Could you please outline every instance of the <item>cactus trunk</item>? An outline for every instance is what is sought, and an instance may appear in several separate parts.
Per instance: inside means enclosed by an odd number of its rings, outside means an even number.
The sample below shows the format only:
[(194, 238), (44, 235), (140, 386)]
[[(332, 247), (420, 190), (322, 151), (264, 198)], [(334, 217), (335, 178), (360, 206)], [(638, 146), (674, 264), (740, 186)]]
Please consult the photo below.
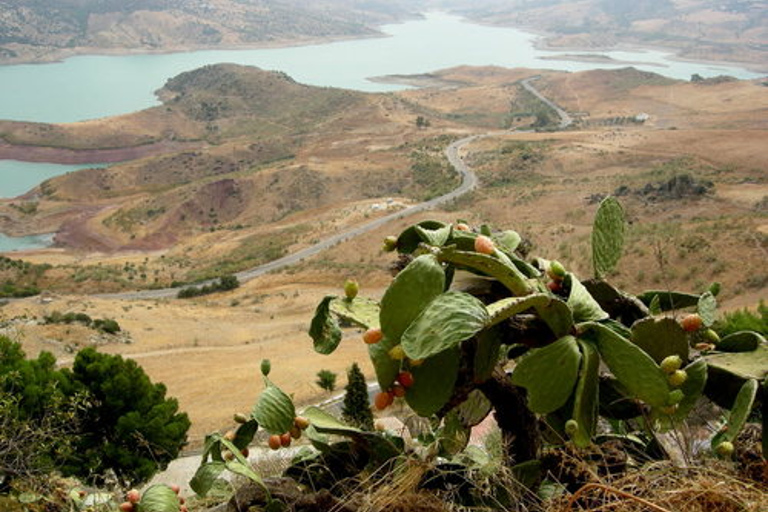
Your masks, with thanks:
[(527, 406), (526, 394), (524, 388), (512, 384), (509, 378), (503, 370), (497, 368), (490, 379), (481, 384), (479, 388), (492, 404), (495, 412), (495, 418), (502, 434), (506, 463), (510, 467), (537, 458), (538, 453), (541, 442), (536, 415)]

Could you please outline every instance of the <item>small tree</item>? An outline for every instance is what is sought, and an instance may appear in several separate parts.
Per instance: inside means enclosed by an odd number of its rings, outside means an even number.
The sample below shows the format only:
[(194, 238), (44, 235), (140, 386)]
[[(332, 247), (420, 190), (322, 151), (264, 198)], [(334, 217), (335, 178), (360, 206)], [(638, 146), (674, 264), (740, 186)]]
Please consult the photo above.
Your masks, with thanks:
[(346, 392), (343, 403), (342, 415), (345, 421), (364, 430), (373, 430), (373, 416), (370, 407), (367, 384), (364, 376), (357, 363), (353, 363), (347, 374), (348, 382), (346, 388)]
[(336, 385), (337, 375), (333, 372), (329, 370), (325, 369), (321, 369), (317, 374), (317, 378), (316, 383), (319, 387), (329, 392), (334, 392)]
[(101, 354), (91, 347), (78, 353), (73, 366), (73, 378), (88, 390), (93, 403), (82, 419), (81, 433), (77, 441), (77, 450), (65, 468), (66, 472), (87, 478), (96, 477), (97, 482), (109, 470), (113, 471), (123, 486), (137, 485), (147, 481), (159, 470), (163, 469), (178, 456), (180, 450), (186, 443), (186, 435), (190, 422), (186, 414), (178, 412), (178, 403), (174, 398), (165, 398), (166, 390), (164, 384), (153, 384), (141, 367), (131, 360), (125, 360), (121, 356)]

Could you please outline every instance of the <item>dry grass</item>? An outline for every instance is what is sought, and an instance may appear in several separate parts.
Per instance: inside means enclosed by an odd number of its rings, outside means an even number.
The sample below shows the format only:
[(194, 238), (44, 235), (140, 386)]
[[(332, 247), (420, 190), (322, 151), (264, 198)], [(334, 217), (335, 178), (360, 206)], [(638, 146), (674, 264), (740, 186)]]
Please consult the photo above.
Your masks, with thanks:
[(588, 483), (572, 495), (563, 497), (549, 507), (547, 512), (563, 512), (580, 510), (599, 511), (607, 510), (622, 512), (645, 512), (652, 510), (659, 512), (763, 512), (768, 510), (768, 493), (754, 484), (735, 478), (726, 467), (709, 464), (690, 468), (677, 468), (666, 462), (649, 466), (641, 470), (631, 472), (614, 480)]

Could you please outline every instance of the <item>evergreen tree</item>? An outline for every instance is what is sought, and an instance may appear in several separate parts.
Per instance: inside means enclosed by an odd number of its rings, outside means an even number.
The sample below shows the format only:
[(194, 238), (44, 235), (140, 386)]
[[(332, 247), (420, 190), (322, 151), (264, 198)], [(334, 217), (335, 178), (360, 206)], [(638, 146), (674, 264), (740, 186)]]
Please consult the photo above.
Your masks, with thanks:
[(370, 406), (367, 384), (364, 375), (357, 364), (358, 363), (354, 363), (347, 373), (347, 381), (346, 392), (343, 403), (342, 413), (344, 420), (353, 425), (364, 430), (373, 430), (373, 417)]
[(114, 355), (101, 354), (91, 347), (78, 352), (73, 367), (73, 378), (88, 390), (93, 403), (85, 412), (82, 422), (77, 451), (65, 471), (83, 477), (96, 477), (97, 481), (109, 470), (113, 471), (123, 486), (134, 486), (146, 482), (159, 470), (165, 469), (169, 463), (177, 457), (181, 448), (186, 444), (186, 435), (190, 422), (186, 414), (178, 412), (178, 403), (174, 398), (167, 398), (164, 384), (153, 384), (142, 368), (133, 361)]

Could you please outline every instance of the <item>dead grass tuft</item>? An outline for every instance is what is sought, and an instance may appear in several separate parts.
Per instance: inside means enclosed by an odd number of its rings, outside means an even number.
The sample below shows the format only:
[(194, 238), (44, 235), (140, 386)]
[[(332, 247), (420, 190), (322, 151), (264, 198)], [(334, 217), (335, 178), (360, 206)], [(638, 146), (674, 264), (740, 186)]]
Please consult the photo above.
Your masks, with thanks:
[(768, 501), (765, 490), (729, 474), (727, 467), (717, 464), (708, 467), (678, 468), (668, 462), (655, 464), (613, 480), (588, 483), (570, 496), (565, 496), (552, 503), (549, 512), (560, 512), (586, 510), (592, 511), (637, 512), (655, 511), (660, 512), (768, 512)]

